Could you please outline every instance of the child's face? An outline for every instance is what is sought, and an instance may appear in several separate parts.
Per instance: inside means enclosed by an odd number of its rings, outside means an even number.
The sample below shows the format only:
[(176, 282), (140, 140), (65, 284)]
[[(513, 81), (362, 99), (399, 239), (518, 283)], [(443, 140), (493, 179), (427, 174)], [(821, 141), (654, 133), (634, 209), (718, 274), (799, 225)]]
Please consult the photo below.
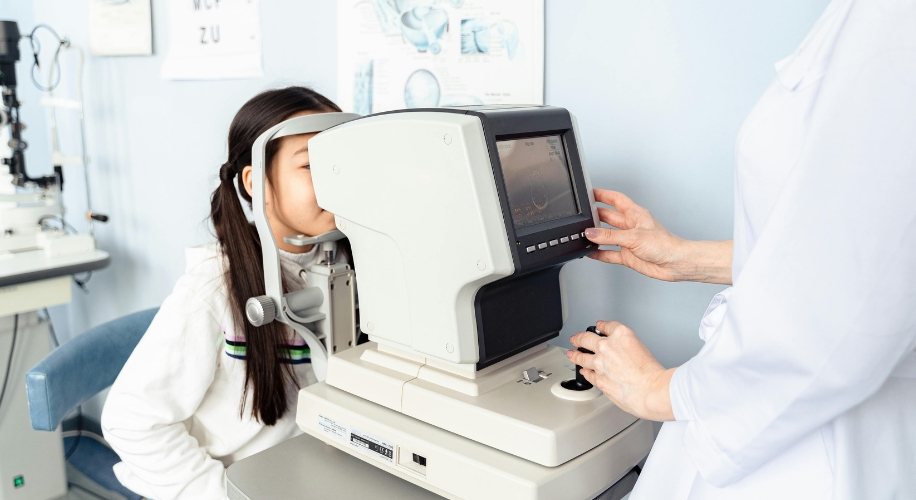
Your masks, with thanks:
[(292, 229), (294, 233), (314, 236), (335, 229), (334, 215), (318, 207), (312, 182), (308, 146), (309, 139), (317, 133), (283, 137), (279, 149), (274, 157), (271, 179), (267, 184), (268, 214), (272, 212), (276, 221)]
[[(308, 147), (308, 140), (317, 134), (313, 133), (285, 137), (280, 139), (280, 146), (272, 161), (271, 175), (265, 187), (266, 210), (269, 222), (276, 238), (279, 247), (290, 252), (300, 252), (307, 249), (290, 245), (283, 242), (284, 237), (300, 234), (315, 236), (336, 228), (333, 214), (320, 208), (317, 203), (311, 176)], [(252, 190), (251, 167), (246, 167), (243, 172), (243, 180), (249, 195)]]

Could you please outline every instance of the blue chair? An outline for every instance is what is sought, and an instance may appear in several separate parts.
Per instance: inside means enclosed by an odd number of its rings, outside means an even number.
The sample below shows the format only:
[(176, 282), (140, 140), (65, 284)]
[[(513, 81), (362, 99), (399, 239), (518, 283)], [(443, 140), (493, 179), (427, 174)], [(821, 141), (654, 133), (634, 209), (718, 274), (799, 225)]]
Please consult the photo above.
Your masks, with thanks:
[[(37, 430), (52, 431), (58, 428), (66, 416), (89, 399), (112, 385), (132, 352), (150, 325), (159, 308), (155, 308), (128, 315), (100, 325), (74, 338), (49, 354), (26, 374), (26, 382), (30, 416), (32, 427)], [(140, 496), (122, 486), (112, 471), (112, 466), (121, 460), (115, 452), (96, 439), (71, 437), (65, 439), (65, 448), (72, 466), (104, 488), (117, 492), (131, 500), (140, 500)]]

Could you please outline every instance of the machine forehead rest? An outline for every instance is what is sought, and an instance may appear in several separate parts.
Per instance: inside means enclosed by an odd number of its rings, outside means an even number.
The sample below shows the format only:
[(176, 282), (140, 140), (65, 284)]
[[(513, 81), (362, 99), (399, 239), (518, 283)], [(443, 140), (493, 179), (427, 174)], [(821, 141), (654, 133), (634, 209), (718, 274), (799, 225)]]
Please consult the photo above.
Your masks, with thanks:
[(271, 136), (269, 140), (273, 140), (287, 136), (318, 132), (320, 132), (330, 128), (361, 117), (361, 115), (353, 113), (349, 113), (331, 112), (332, 113), (319, 113), (306, 115), (294, 118), (286, 121), (284, 126)]

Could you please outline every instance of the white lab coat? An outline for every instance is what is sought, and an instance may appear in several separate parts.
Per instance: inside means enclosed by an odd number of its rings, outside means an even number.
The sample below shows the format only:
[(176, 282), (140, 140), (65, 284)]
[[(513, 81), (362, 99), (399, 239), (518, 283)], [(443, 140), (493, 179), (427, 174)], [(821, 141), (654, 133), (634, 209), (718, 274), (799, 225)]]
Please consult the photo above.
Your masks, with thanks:
[(777, 76), (743, 126), (736, 145), (733, 287), (714, 298), (699, 330), (706, 343), (698, 355), (677, 369), (669, 387), (676, 422), (665, 423), (631, 499), (806, 499), (863, 500), (916, 499), (916, 169), (916, 0), (834, 0), (798, 50), (777, 66)]

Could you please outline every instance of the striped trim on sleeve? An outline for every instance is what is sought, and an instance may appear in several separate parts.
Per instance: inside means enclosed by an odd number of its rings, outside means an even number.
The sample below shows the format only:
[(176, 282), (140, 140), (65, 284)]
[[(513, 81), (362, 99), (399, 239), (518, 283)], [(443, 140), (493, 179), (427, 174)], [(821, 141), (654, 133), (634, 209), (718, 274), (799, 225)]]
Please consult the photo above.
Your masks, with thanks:
[[(303, 339), (297, 335), (286, 343), (278, 347), (278, 354), (282, 362), (295, 365), (306, 363), (311, 363), (310, 354), (310, 350)], [(247, 344), (244, 336), (234, 335), (226, 333), (225, 336), (225, 351), (226, 355), (234, 359), (245, 360), (246, 356)]]

